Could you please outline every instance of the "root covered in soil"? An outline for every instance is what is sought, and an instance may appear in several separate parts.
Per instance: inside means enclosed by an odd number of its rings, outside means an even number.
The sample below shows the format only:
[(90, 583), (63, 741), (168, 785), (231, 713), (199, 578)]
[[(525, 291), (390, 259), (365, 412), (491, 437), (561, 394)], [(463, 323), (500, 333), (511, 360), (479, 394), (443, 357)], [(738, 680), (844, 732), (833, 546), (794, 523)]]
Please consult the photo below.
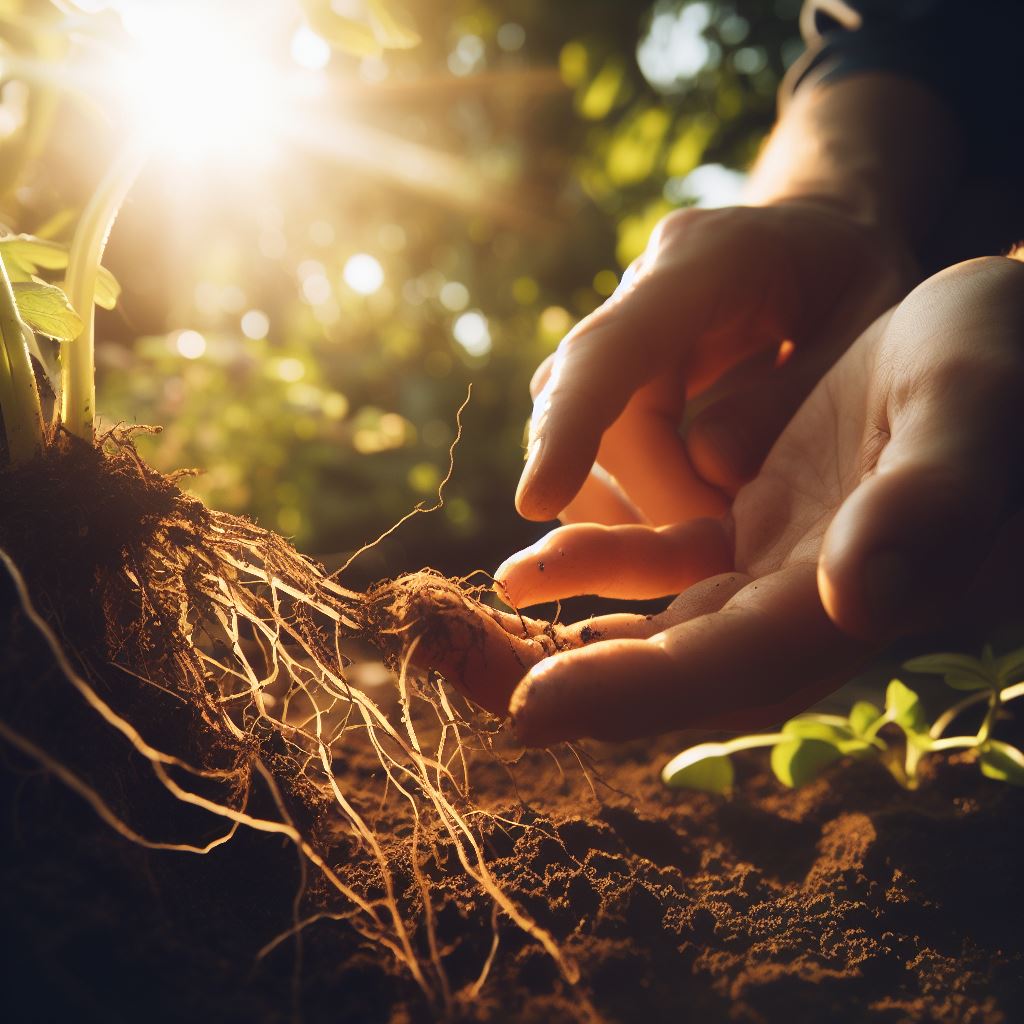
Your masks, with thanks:
[[(457, 869), (493, 904), (494, 911), (535, 942), (569, 984), (578, 972), (554, 940), (495, 880), (483, 851), (478, 814), (469, 797), (468, 747), (499, 760), (493, 724), (439, 686), (437, 674), (462, 678), (469, 698), (502, 715), (512, 688), (528, 666), (571, 641), (550, 626), (489, 610), (475, 598), (479, 588), (426, 571), (378, 585), (366, 596), (345, 588), (277, 535), (241, 518), (210, 510), (140, 460), (128, 430), (113, 430), (92, 447), (60, 431), (52, 434), (40, 459), (0, 472), (0, 559), (15, 584), (22, 613), (42, 637), (83, 705), (68, 714), (78, 730), (83, 709), (119, 736), (127, 751), (106, 782), (117, 790), (124, 774), (221, 823), (219, 834), (204, 842), (169, 840), (143, 833), (81, 769), (67, 763), (45, 713), (37, 709), (16, 726), (0, 716), (2, 738), (63, 780), (124, 837), (149, 847), (203, 855), (234, 838), (240, 828), (279, 834), (293, 844), (302, 864), (302, 890), (295, 896), (292, 926), (273, 943), (296, 941), (312, 921), (339, 917), (408, 972), (436, 1012), (449, 1016), (478, 997), (494, 961), (499, 927), (470, 979), (453, 986), (436, 934), (431, 885), (422, 865), (442, 840)], [(408, 803), (412, 851), (399, 864), (371, 822), (372, 805), (346, 791), (344, 767), (354, 747), (372, 751), (380, 767), (380, 799), (397, 792)], [(353, 658), (369, 644), (377, 647), (397, 682), (398, 708), (350, 682)], [(376, 874), (370, 886), (350, 885), (337, 856), (352, 845), (372, 854)]]

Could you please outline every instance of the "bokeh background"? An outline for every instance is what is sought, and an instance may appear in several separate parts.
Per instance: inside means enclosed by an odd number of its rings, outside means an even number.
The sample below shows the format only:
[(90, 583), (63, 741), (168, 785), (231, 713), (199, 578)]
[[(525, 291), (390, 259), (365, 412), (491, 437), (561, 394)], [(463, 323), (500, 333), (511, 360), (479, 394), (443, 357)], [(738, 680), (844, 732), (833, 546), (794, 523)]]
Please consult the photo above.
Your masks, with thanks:
[[(447, 467), (457, 408), (474, 385), (444, 509), (415, 519), (358, 563), (353, 582), (430, 564), (452, 574), (488, 568), (543, 529), (519, 520), (511, 504), (522, 461), (530, 375), (573, 323), (611, 294), (624, 267), (640, 252), (655, 221), (675, 206), (730, 203), (772, 120), (780, 77), (800, 52), (797, 0), (659, 0), (655, 4), (617, 0), (413, 0), (406, 5), (423, 38), (419, 47), (367, 58), (331, 51), (299, 23), (280, 39), (281, 57), (308, 71), (313, 128), (304, 142), (282, 144), (269, 166), (187, 167), (157, 162), (145, 170), (113, 232), (106, 261), (124, 287), (119, 309), (98, 316), (99, 407), (106, 420), (161, 424), (164, 432), (139, 442), (147, 458), (160, 469), (199, 468), (187, 487), (216, 507), (250, 516), (317, 555), (344, 554), (376, 536), (419, 503), (432, 504)], [(2, 211), (9, 228), (64, 237), (116, 145), (117, 123), (100, 127), (70, 104), (60, 112), (45, 158)], [(0, 145), (13, 145), (26, 98), (9, 83), (1, 94)], [(3, 32), (8, 39), (33, 3), (4, 0)]]

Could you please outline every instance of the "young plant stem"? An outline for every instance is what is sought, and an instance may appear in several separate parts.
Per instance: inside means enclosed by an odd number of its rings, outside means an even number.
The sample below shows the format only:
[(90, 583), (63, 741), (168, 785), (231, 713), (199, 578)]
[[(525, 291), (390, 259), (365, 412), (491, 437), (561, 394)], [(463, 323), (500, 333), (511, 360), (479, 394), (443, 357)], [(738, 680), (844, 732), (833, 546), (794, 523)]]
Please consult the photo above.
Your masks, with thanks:
[[(960, 701), (948, 709), (935, 721), (930, 730), (930, 736), (934, 739), (940, 738), (952, 722), (965, 710), (989, 699), (989, 691), (983, 691), (972, 695)], [(1004, 704), (1024, 696), (1024, 682), (1020, 682), (1000, 690), (1000, 703)]]
[(43, 426), (40, 400), (25, 334), (26, 329), (18, 311), (12, 285), (6, 269), (0, 259), (0, 406), (2, 410), (9, 459), (13, 463), (25, 461), (35, 456), (42, 448)]
[(774, 746), (780, 743), (793, 738), (780, 732), (768, 734), (756, 734), (739, 737), (721, 742), (722, 747), (727, 748), (727, 753), (732, 754), (742, 750)]
[(948, 737), (937, 740), (930, 744), (928, 748), (929, 752), (941, 751), (955, 749), (967, 749), (979, 746), (979, 740), (977, 735), (971, 736), (960, 736)]
[[(908, 740), (907, 751), (907, 779), (913, 779), (917, 762), (924, 753), (945, 751), (955, 749), (982, 749), (987, 744), (1000, 709), (1005, 701), (1024, 694), (1024, 682), (1001, 690), (996, 689), (975, 694), (950, 708), (932, 727), (927, 748), (919, 749)], [(961, 710), (979, 703), (988, 700), (988, 708), (977, 733), (971, 736), (942, 737), (942, 732)]]
[(65, 288), (69, 301), (84, 323), (83, 331), (77, 339), (66, 346), (62, 354), (60, 418), (65, 428), (82, 439), (92, 442), (95, 417), (94, 301), (97, 277), (106, 243), (122, 204), (148, 157), (148, 147), (133, 139), (126, 144), (108, 170), (84, 211), (71, 245)]
[(980, 747), (988, 741), (998, 713), (1002, 703), (1000, 690), (993, 690), (990, 697), (989, 706), (981, 725), (977, 734), (977, 743)]

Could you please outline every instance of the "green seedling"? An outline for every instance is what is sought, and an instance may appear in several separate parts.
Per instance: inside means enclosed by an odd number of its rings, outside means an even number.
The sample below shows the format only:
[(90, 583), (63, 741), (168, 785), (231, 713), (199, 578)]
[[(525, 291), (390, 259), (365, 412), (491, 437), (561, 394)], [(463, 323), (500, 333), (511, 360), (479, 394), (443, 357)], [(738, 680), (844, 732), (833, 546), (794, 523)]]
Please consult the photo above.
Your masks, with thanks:
[[(1024, 694), (1024, 647), (997, 658), (987, 645), (979, 658), (957, 653), (942, 653), (910, 659), (902, 667), (911, 672), (941, 676), (950, 688), (968, 693), (929, 722), (917, 693), (897, 678), (888, 684), (883, 710), (867, 700), (855, 703), (847, 716), (811, 713), (801, 714), (787, 721), (778, 732), (738, 737), (726, 741), (705, 743), (686, 749), (664, 766), (661, 779), (669, 786), (725, 794), (734, 787), (733, 753), (754, 748), (771, 748), (770, 763), (775, 776), (788, 787), (801, 786), (818, 776), (826, 766), (846, 758), (877, 758), (904, 788), (915, 789), (919, 782), (919, 765), (924, 756), (954, 750), (975, 750), (981, 772), (988, 778), (1024, 786), (1024, 751), (992, 736), (993, 728), (1005, 705)], [(946, 736), (947, 730), (964, 711), (985, 704), (985, 714), (976, 733)]]
[[(65, 269), (68, 262), (68, 251), (58, 243), (23, 234), (0, 237), (0, 403), (10, 459), (16, 462), (34, 455), (41, 447), (43, 427), (41, 408), (32, 361), (33, 357), (43, 369), (52, 386), (57, 389), (58, 373), (52, 355), (44, 352), (37, 334), (59, 343), (73, 342), (83, 331), (83, 322), (62, 289), (38, 276), (41, 271)], [(119, 287), (110, 272), (100, 267), (96, 288), (96, 302), (110, 309), (116, 303)]]

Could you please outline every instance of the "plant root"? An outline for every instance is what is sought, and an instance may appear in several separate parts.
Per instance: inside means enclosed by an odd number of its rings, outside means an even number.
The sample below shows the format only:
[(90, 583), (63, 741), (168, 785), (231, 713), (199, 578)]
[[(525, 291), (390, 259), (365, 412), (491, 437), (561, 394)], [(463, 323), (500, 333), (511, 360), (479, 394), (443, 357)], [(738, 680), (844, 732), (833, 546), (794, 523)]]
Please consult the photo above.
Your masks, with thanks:
[[(74, 788), (122, 836), (154, 848), (207, 854), (245, 828), (279, 834), (294, 844), (304, 868), (291, 924), (265, 951), (302, 933), (313, 921), (342, 920), (392, 956), (445, 1019), (480, 994), (497, 952), (500, 916), (541, 946), (570, 985), (578, 973), (552, 937), (506, 895), (489, 869), (479, 828), (485, 813), (471, 802), (467, 750), (492, 751), (495, 723), (451, 701), (435, 677), (442, 674), (485, 710), (503, 715), (513, 687), (527, 667), (576, 642), (562, 628), (489, 609), (478, 600), (481, 588), (426, 570), (377, 585), (365, 595), (346, 589), (280, 537), (242, 518), (210, 510), (141, 461), (131, 440), (137, 429), (116, 428), (89, 445), (57, 429), (48, 435), (41, 458), (0, 471), (0, 561), (15, 585), (21, 614), (45, 641), (62, 677), (80, 697), (80, 712), (117, 733), (129, 756), (150, 769), (149, 783), (178, 803), (221, 823), (217, 840), (194, 844), (145, 836), (113, 809), (97, 787), (47, 747), (47, 708), (36, 708), (23, 728), (0, 718), (0, 737)], [(424, 848), (439, 862), (438, 842), (454, 850), (456, 863), (494, 907), (494, 938), (472, 982), (454, 990), (435, 933), (431, 879), (419, 862)], [(380, 762), (385, 790), (409, 802), (413, 831), (412, 856), (397, 860), (387, 837), (376, 834), (365, 798), (344, 788), (344, 762), (349, 744), (368, 746)], [(356, 641), (373, 643), (396, 672), (402, 713), (400, 720), (346, 677)], [(337, 858), (344, 849), (366, 851), (376, 869), (371, 888), (347, 880)]]

